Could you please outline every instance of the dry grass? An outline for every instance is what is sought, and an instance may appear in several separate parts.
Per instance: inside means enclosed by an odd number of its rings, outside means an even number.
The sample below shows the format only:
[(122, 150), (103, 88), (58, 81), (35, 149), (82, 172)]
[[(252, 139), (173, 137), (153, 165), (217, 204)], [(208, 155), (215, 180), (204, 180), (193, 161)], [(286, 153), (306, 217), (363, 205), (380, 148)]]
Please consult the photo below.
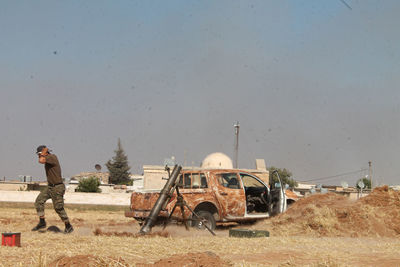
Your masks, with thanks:
[(276, 236), (290, 236), (297, 235), (321, 237), (391, 237), (400, 238), (400, 193), (389, 189), (385, 186), (376, 189), (366, 197), (356, 201), (352, 201), (342, 196), (333, 193), (314, 195), (301, 200), (292, 205), (286, 212), (269, 220), (261, 221), (251, 227), (255, 229), (264, 228), (270, 229), (271, 233)]
[[(213, 237), (209, 233), (192, 230), (188, 233), (185, 228), (172, 225), (167, 227), (169, 236), (159, 236), (143, 237), (135, 235), (140, 227), (131, 219), (124, 217), (123, 209), (108, 208), (90, 210), (89, 208), (69, 207), (67, 211), (75, 227), (75, 232), (69, 235), (50, 233), (39, 233), (29, 231), (38, 222), (33, 207), (5, 205), (0, 202), (0, 232), (21, 232), (21, 241), (22, 247), (0, 247), (0, 266), (49, 266), (57, 260), (71, 263), (75, 261), (84, 260), (93, 266), (137, 266), (156, 262), (178, 254), (209, 252), (215, 253), (221, 259), (236, 266), (390, 266), (400, 265), (400, 238), (390, 238), (364, 237), (360, 238), (342, 237), (291, 236), (248, 239), (234, 238), (228, 237), (227, 229), (217, 230), (217, 236)], [(328, 215), (330, 211), (321, 210), (315, 217), (313, 223), (320, 225), (330, 226), (336, 222), (322, 219)], [(63, 230), (63, 225), (53, 210), (48, 207), (47, 216), (48, 226), (55, 225)], [(132, 233), (132, 236), (104, 235), (94, 235), (97, 228), (102, 233)], [(154, 228), (155, 233), (161, 228)]]

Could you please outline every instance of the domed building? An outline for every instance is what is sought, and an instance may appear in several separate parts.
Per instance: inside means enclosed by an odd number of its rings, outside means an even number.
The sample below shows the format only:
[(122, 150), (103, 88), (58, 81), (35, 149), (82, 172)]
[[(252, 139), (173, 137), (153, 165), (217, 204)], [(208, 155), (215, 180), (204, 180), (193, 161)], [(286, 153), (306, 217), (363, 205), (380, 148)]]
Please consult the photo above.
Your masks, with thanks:
[(201, 168), (208, 169), (231, 169), (233, 168), (233, 164), (231, 159), (230, 158), (230, 157), (225, 154), (220, 152), (210, 154), (202, 161)]

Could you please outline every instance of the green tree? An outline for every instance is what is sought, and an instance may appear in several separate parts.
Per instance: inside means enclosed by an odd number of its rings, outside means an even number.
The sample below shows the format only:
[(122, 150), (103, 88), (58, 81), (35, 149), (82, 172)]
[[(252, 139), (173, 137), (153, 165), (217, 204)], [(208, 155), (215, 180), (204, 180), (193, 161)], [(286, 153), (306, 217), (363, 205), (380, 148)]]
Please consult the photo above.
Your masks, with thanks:
[(118, 141), (118, 145), (117, 150), (113, 151), (115, 152), (115, 156), (105, 164), (108, 169), (110, 174), (109, 179), (109, 183), (114, 184), (122, 184), (129, 185), (131, 181), (130, 180), (130, 167), (128, 164), (128, 159), (121, 145), (121, 142), (119, 138)]
[(92, 176), (90, 177), (81, 179), (79, 182), (77, 189), (76, 187), (76, 192), (95, 192), (100, 193), (101, 191), (100, 187), (99, 189), (100, 182), (98, 178), (94, 176)]
[(272, 173), (276, 170), (278, 173), (282, 181), (282, 183), (290, 185), (288, 186), (291, 187), (295, 187), (298, 185), (296, 181), (295, 180), (291, 178), (292, 174), (290, 171), (284, 168), (283, 169), (274, 167), (275, 166), (271, 166), (268, 170), (270, 173), (270, 181), (271, 187), (275, 187), (275, 183), (279, 183), (279, 181), (277, 175)]
[(364, 178), (360, 178), (356, 183), (356, 185), (357, 189), (361, 189), (360, 188), (358, 185), (358, 184), (361, 180), (364, 184), (364, 188), (362, 189), (371, 189), (371, 183), (370, 179), (369, 179), (365, 177)]

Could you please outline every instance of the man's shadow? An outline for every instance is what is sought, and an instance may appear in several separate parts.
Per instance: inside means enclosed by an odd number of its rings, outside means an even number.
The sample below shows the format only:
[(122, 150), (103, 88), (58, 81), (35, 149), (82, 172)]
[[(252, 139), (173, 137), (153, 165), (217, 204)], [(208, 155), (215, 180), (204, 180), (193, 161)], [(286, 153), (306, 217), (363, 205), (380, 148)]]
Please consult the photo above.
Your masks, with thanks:
[(48, 232), (58, 233), (62, 233), (62, 232), (57, 226), (51, 225), (53, 226), (50, 226), (46, 229), (39, 230), (39, 232), (43, 233)]

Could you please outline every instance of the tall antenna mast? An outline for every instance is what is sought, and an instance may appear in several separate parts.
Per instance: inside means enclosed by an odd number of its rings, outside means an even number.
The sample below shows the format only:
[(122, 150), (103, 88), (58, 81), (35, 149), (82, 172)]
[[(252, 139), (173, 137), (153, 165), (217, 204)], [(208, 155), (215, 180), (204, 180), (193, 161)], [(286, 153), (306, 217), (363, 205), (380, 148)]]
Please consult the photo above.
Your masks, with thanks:
[(239, 127), (240, 129), (239, 121), (236, 121), (235, 125), (234, 123), (235, 137), (235, 141), (234, 148), (235, 152), (234, 167), (237, 168), (238, 168), (238, 160), (239, 144)]

